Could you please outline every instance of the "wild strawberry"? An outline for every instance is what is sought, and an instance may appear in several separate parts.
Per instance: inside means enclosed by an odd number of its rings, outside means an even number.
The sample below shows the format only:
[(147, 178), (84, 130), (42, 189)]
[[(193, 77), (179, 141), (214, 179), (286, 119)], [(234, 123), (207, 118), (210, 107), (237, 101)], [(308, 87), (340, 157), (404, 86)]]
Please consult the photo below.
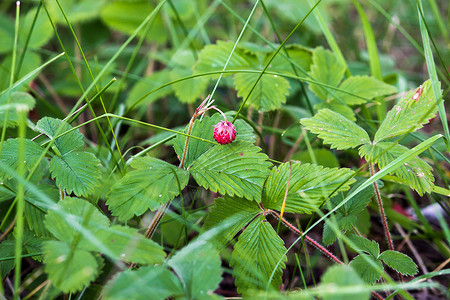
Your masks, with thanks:
[(214, 138), (218, 143), (223, 145), (228, 144), (234, 141), (236, 136), (236, 130), (234, 125), (226, 120), (218, 123), (214, 126)]

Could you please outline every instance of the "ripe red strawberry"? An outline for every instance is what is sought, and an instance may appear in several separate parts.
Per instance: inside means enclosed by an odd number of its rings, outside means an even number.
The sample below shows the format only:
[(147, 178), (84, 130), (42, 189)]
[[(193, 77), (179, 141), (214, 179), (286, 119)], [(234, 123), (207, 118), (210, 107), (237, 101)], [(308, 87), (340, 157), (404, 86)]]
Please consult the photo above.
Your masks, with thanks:
[(214, 126), (214, 139), (220, 144), (224, 145), (233, 142), (236, 136), (236, 131), (235, 126), (231, 123), (225, 120), (218, 123)]

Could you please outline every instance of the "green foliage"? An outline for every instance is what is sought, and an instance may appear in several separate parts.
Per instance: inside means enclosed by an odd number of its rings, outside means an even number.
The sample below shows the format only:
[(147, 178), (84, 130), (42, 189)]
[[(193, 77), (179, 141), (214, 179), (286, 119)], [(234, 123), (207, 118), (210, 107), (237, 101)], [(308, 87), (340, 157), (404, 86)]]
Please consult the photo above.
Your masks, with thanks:
[(113, 215), (118, 216), (120, 220), (127, 220), (135, 215), (140, 216), (149, 209), (153, 210), (157, 209), (160, 205), (170, 201), (180, 193), (188, 183), (189, 175), (187, 171), (176, 167), (158, 159), (150, 157), (142, 157), (132, 161), (131, 166), (136, 169), (127, 173), (125, 176), (112, 186), (107, 202), (106, 202)]
[[(364, 254), (360, 254), (353, 259), (350, 263), (350, 265), (359, 275), (364, 281), (370, 284), (374, 284), (381, 277), (380, 273), (383, 268), (382, 262), (373, 258), (372, 256)], [(374, 265), (368, 262), (371, 261)]]
[[(214, 127), (218, 122), (222, 121), (223, 118), (218, 112), (210, 117), (206, 116), (202, 120), (196, 119), (192, 128), (191, 135), (216, 143), (213, 136)], [(189, 142), (188, 148), (185, 161), (185, 166), (190, 167), (195, 160), (208, 150), (214, 146), (214, 144), (203, 141), (197, 139), (191, 138)], [(244, 121), (238, 118), (234, 124), (235, 125), (237, 134), (234, 142), (242, 141), (246, 141), (251, 143), (255, 142), (256, 138), (252, 127)], [(178, 135), (174, 140), (174, 149), (179, 158), (181, 159), (183, 155), (186, 140), (186, 136)], [(188, 124), (183, 132), (187, 133), (189, 124)], [(226, 116), (231, 118), (231, 114), (227, 113)]]
[(182, 294), (182, 288), (179, 280), (171, 271), (162, 266), (147, 266), (134, 270), (128, 269), (119, 273), (107, 283), (103, 291), (103, 299), (108, 300), (126, 300), (130, 299), (143, 300), (148, 299), (150, 295), (156, 299), (165, 299), (175, 295)]
[(0, 128), (4, 127), (5, 116), (6, 118), (6, 112), (8, 112), (8, 117), (6, 127), (14, 127), (18, 126), (19, 122), (19, 114), (25, 112), (31, 111), (35, 106), (35, 100), (30, 94), (22, 92), (15, 92), (10, 95), (8, 104), (8, 94), (0, 95)]
[[(84, 146), (83, 135), (77, 130), (73, 130), (67, 133), (66, 132), (73, 128), (69, 124), (58, 119), (48, 117), (44, 117), (38, 121), (36, 125), (35, 130), (46, 135), (49, 139), (54, 139), (54, 146), (53, 148), (58, 155), (63, 155), (79, 149)], [(64, 135), (58, 136), (64, 133)], [(57, 136), (60, 137), (55, 138)]]
[[(129, 93), (126, 102), (127, 106), (129, 107), (136, 104), (138, 107), (146, 105), (164, 97), (165, 96), (171, 94), (172, 90), (171, 86), (164, 87), (144, 97), (148, 93), (153, 90), (171, 81), (169, 75), (170, 77), (169, 70), (164, 70), (160, 71), (157, 71), (146, 77), (142, 78), (139, 82), (135, 84)], [(142, 96), (144, 98), (141, 100)], [(136, 101), (140, 100), (140, 102)]]
[(204, 241), (199, 240), (191, 243), (182, 249), (169, 260), (168, 264), (174, 271), (182, 283), (185, 299), (195, 299), (210, 298), (206, 296), (212, 294), (215, 289), (217, 289), (222, 277), (221, 260), (218, 251), (210, 244)]
[(350, 235), (349, 237), (352, 242), (353, 242), (355, 246), (354, 249), (358, 252), (362, 252), (362, 251), (366, 252), (372, 256), (374, 257), (378, 257), (380, 253), (380, 251), (378, 243), (374, 241), (371, 241), (363, 237), (355, 235)]
[(239, 73), (234, 76), (234, 82), (240, 98), (246, 99), (251, 91), (250, 97), (246, 103), (247, 106), (251, 106), (258, 110), (263, 112), (272, 110), (279, 109), (283, 103), (286, 103), (286, 95), (288, 95), (289, 83), (285, 78), (275, 75), (263, 75), (253, 90), (251, 89), (259, 76), (259, 73)]
[(378, 143), (383, 140), (405, 134), (408, 132), (413, 132), (423, 127), (423, 125), (428, 123), (430, 119), (434, 118), (437, 108), (434, 98), (430, 79), (422, 84), (422, 86), (415, 90), (410, 90), (406, 95), (401, 98), (398, 104), (391, 109), (377, 131), (374, 138), (374, 144)]
[(280, 211), (286, 194), (286, 189), (289, 182), (289, 188), (287, 194), (285, 211), (289, 212), (310, 214), (314, 212), (321, 206), (324, 201), (328, 199), (333, 192), (343, 191), (347, 190), (354, 180), (349, 178), (354, 174), (351, 170), (342, 168), (343, 169), (334, 168), (332, 169), (310, 164), (297, 164), (285, 163), (273, 168), (266, 182), (263, 197), (263, 204), (265, 208), (275, 209)]
[[(285, 253), (286, 250), (281, 239), (263, 216), (258, 216), (244, 231), (239, 237), (238, 241), (235, 245), (231, 258), (230, 264), (233, 268), (233, 276), (236, 278), (235, 283), (240, 293), (244, 293), (249, 290), (254, 289), (261, 289), (265, 290), (268, 286), (278, 289), (281, 284), (281, 276), (287, 260)], [(271, 278), (273, 270), (275, 270), (273, 277)]]
[(44, 245), (44, 251), (45, 271), (52, 282), (58, 289), (66, 293), (78, 291), (95, 279), (98, 274), (98, 264), (94, 255), (87, 251), (79, 249), (71, 249), (66, 243), (57, 241), (47, 241)]
[[(359, 300), (368, 299), (370, 298), (370, 293), (368, 290), (364, 291), (357, 289), (364, 284), (359, 275), (349, 266), (337, 265), (329, 268), (321, 278), (321, 283), (318, 288), (323, 291), (322, 295), (322, 299), (327, 300), (344, 300), (354, 298)], [(339, 287), (345, 287), (351, 291), (342, 293), (339, 289)], [(351, 292), (353, 286), (355, 288), (356, 292)]]
[(265, 154), (259, 152), (261, 149), (246, 142), (241, 141), (225, 145), (218, 145), (211, 148), (207, 151), (192, 164), (190, 171), (192, 175), (199, 185), (212, 191), (225, 195), (243, 197), (250, 200), (257, 200), (261, 199), (262, 188), (264, 181), (268, 174), (268, 169), (270, 165)]
[(331, 148), (335, 148), (339, 150), (343, 150), (360, 146), (360, 145), (370, 143), (370, 139), (366, 131), (356, 124), (340, 114), (328, 109), (322, 109), (312, 118), (302, 119), (301, 122), (307, 129), (316, 134), (318, 134), (319, 138), (323, 139), (325, 144), (330, 144)]
[(415, 275), (418, 271), (417, 265), (413, 261), (411, 258), (404, 254), (399, 252), (390, 250), (385, 250), (378, 258), (383, 261), (386, 265), (395, 270), (403, 275)]

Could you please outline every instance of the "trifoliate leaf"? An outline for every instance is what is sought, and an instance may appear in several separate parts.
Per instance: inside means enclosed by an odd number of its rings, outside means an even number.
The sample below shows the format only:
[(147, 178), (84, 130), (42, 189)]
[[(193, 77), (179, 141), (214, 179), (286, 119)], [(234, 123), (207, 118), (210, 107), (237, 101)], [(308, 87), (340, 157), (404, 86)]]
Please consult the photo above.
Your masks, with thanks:
[(398, 90), (393, 86), (389, 85), (373, 77), (365, 76), (351, 76), (345, 80), (339, 85), (339, 89), (348, 92), (335, 91), (335, 97), (343, 100), (346, 104), (351, 105), (357, 105), (362, 104), (368, 102), (364, 99), (370, 99), (395, 93)]
[[(360, 254), (353, 259), (350, 263), (350, 265), (359, 275), (364, 281), (370, 284), (374, 284), (378, 280), (379, 280), (381, 276), (377, 269), (383, 270), (383, 266), (380, 260), (376, 260), (371, 256), (364, 254)], [(367, 260), (374, 262), (377, 268), (371, 265)]]
[(129, 94), (126, 101), (127, 107), (130, 107), (136, 105), (136, 107), (147, 105), (170, 94), (173, 91), (172, 86), (168, 86), (151, 93), (144, 97), (148, 93), (155, 89), (160, 87), (165, 84), (171, 81), (168, 68), (161, 71), (157, 71), (146, 77), (141, 80), (134, 85)]
[(168, 262), (168, 264), (174, 271), (183, 284), (184, 293), (185, 299), (201, 299), (213, 293), (217, 288), (222, 279), (221, 260), (218, 251), (210, 244), (204, 241), (198, 240), (191, 243), (176, 253)]
[(317, 136), (323, 140), (325, 144), (330, 144), (331, 148), (335, 148), (339, 150), (343, 150), (357, 147), (362, 144), (370, 143), (370, 139), (366, 131), (358, 125), (339, 114), (328, 109), (322, 109), (312, 118), (301, 119), (301, 123), (312, 132), (319, 135)]
[[(77, 129), (55, 139), (54, 145), (58, 152), (57, 155), (63, 155), (70, 152), (76, 150), (84, 145), (83, 139), (83, 135)], [(40, 132), (44, 134), (51, 139), (72, 129), (71, 125), (62, 121), (58, 119), (48, 117), (44, 117), (37, 122), (35, 129)]]
[(310, 214), (320, 207), (323, 202), (328, 199), (331, 193), (335, 191), (343, 191), (348, 190), (350, 185), (355, 181), (349, 177), (354, 173), (350, 169), (326, 168), (316, 165), (308, 164), (285, 163), (273, 168), (267, 180), (263, 195), (263, 204), (265, 208), (280, 210), (284, 201), (287, 186), (289, 181), (289, 187), (286, 200), (285, 211), (289, 212)]
[(131, 299), (140, 300), (146, 300), (150, 297), (157, 299), (166, 299), (176, 295), (183, 294), (183, 289), (179, 280), (174, 274), (163, 266), (159, 265), (160, 266), (149, 266), (141, 267), (137, 270), (128, 269), (119, 273), (107, 283), (103, 291), (103, 299), (108, 300), (127, 300)]
[(223, 198), (217, 198), (214, 200), (214, 204), (209, 212), (203, 227), (204, 230), (208, 230), (212, 228), (218, 228), (219, 232), (215, 237), (223, 243), (225, 243), (229, 241), (256, 216), (256, 214), (260, 213), (261, 209), (256, 202), (251, 201), (237, 197), (224, 196)]
[(434, 118), (437, 108), (432, 89), (431, 81), (427, 80), (422, 86), (417, 89), (409, 91), (405, 96), (401, 98), (398, 104), (391, 109), (377, 131), (374, 138), (374, 144), (386, 139), (407, 133), (415, 131), (423, 127), (423, 125), (428, 123), (430, 119)]
[(247, 142), (234, 142), (227, 145), (218, 145), (211, 148), (195, 161), (192, 165), (190, 170), (192, 175), (199, 185), (214, 192), (218, 192), (224, 195), (243, 197), (250, 200), (257, 200), (261, 199), (262, 186), (269, 173), (268, 168), (270, 165), (265, 154), (259, 152), (261, 149)]
[[(217, 43), (205, 46), (199, 54), (197, 63), (194, 67), (194, 73), (196, 74), (215, 71), (222, 71), (228, 59), (229, 55), (233, 52), (232, 56), (227, 65), (227, 70), (233, 70), (249, 68), (256, 64), (256, 57), (238, 48), (233, 51), (234, 42), (217, 41)], [(220, 76), (218, 75), (214, 77)]]
[(366, 238), (352, 234), (352, 235), (349, 236), (349, 239), (353, 242), (354, 246), (353, 249), (359, 252), (363, 251), (371, 255), (375, 258), (378, 258), (380, 251), (378, 243), (376, 241), (372, 241)]
[[(197, 119), (192, 128), (191, 135), (205, 139), (215, 143), (213, 135), (214, 127), (218, 122), (223, 121), (223, 118), (218, 112), (210, 117), (209, 116), (205, 117), (201, 120)], [(199, 157), (208, 150), (214, 146), (214, 144), (199, 140), (194, 138), (190, 138), (184, 166), (188, 167)], [(246, 141), (252, 143), (256, 140), (253, 128), (244, 121), (239, 119), (237, 119), (234, 124), (235, 125), (237, 134), (234, 142), (241, 141)], [(174, 148), (179, 158), (182, 159), (186, 138), (186, 136), (178, 135), (174, 140)], [(226, 116), (231, 119), (231, 113), (226, 113)], [(189, 125), (187, 125), (184, 131), (186, 134)]]
[(410, 257), (402, 253), (395, 251), (389, 250), (385, 250), (378, 258), (383, 261), (386, 265), (395, 270), (403, 275), (410, 275), (410, 276), (414, 275), (419, 271), (417, 266)]
[(250, 96), (245, 104), (254, 108), (259, 111), (267, 111), (279, 109), (283, 103), (286, 103), (286, 96), (288, 95), (289, 83), (285, 78), (275, 75), (270, 75), (264, 74), (260, 79), (255, 88), (252, 90), (253, 85), (259, 77), (259, 73), (239, 73), (234, 76), (234, 83), (236, 87), (238, 97), (241, 97), (244, 101), (251, 91)]
[[(329, 268), (321, 278), (321, 283), (319, 287), (321, 299), (328, 300), (340, 300), (355, 299), (362, 300), (370, 298), (370, 290), (362, 290), (358, 287), (364, 286), (364, 282), (356, 272), (351, 267), (343, 265), (337, 265)], [(346, 292), (341, 291), (340, 287), (346, 287)]]
[[(429, 193), (434, 185), (434, 177), (432, 173), (432, 167), (418, 157), (414, 157), (393, 171), (392, 173), (396, 175), (406, 184), (418, 192), (419, 195), (423, 195), (423, 193)], [(366, 160), (379, 165), (380, 169), (384, 167), (396, 159), (401, 155), (409, 151), (407, 147), (391, 142), (380, 142), (376, 144), (367, 144), (362, 146), (359, 150), (359, 155), (364, 156)]]
[[(93, 234), (100, 228), (104, 228), (108, 227), (110, 223), (108, 218), (104, 215), (92, 204), (85, 200), (77, 198), (66, 197), (63, 201), (58, 202), (59, 210), (49, 210), (44, 222), (47, 229), (58, 239), (70, 245), (73, 243), (74, 239), (78, 239), (78, 235), (82, 235), (81, 230), (89, 232)], [(89, 244), (89, 237), (80, 239), (79, 246), (83, 246), (85, 244)]]
[[(318, 47), (313, 51), (313, 55), (312, 59), (313, 61), (309, 75), (311, 75), (312, 79), (319, 82), (332, 87), (337, 87), (343, 76), (347, 67), (341, 65), (335, 55), (331, 51), (323, 49), (322, 47)], [(328, 91), (330, 88), (325, 89), (319, 84), (314, 83), (310, 83), (310, 88), (317, 96), (323, 100), (327, 100), (330, 96)], [(333, 92), (336, 90), (332, 89), (330, 90)]]
[(49, 169), (53, 178), (56, 178), (56, 184), (60, 189), (65, 190), (68, 194), (73, 193), (78, 196), (86, 196), (94, 192), (95, 188), (101, 183), (101, 173), (102, 173), (100, 160), (93, 154), (88, 152), (74, 151), (76, 152), (68, 152), (60, 157), (55, 155), (51, 160)]
[(45, 271), (48, 275), (49, 280), (60, 290), (66, 293), (76, 292), (87, 286), (90, 282), (94, 280), (98, 274), (98, 264), (94, 256), (87, 251), (78, 249), (71, 249), (66, 243), (58, 241), (46, 241), (43, 248), (44, 252)]
[[(117, 225), (115, 225), (109, 228), (99, 228), (96, 233), (96, 235), (99, 240), (105, 247), (109, 249), (109, 253), (104, 253), (115, 259), (121, 260), (128, 263), (130, 262), (142, 264), (146, 264), (163, 263), (166, 255), (161, 246), (157, 244), (153, 241), (148, 239), (143, 235), (139, 233), (137, 229), (129, 227)], [(83, 249), (94, 251), (98, 251), (98, 248), (94, 244), (90, 245), (86, 245)]]
[[(24, 160), (24, 165), (26, 170), (31, 170), (37, 162), (40, 157), (43, 153), (44, 149), (35, 142), (27, 139), (21, 139), (17, 138), (15, 139), (9, 139), (4, 142), (3, 145), (0, 158), (0, 163), (4, 164), (14, 170), (18, 170), (17, 169), (19, 165), (18, 158), (18, 154), (22, 146), (21, 145), (23, 142)], [(11, 178), (12, 174), (8, 173), (2, 168), (0, 168), (0, 180), (5, 180)], [(44, 158), (43, 164), (47, 162)]]
[[(283, 242), (269, 223), (260, 215), (244, 230), (235, 246), (231, 258), (230, 264), (233, 268), (233, 274), (237, 288), (239, 293), (244, 293), (248, 290), (255, 289), (264, 290), (268, 287), (278, 289), (282, 282), (281, 279), (282, 271), (285, 267), (287, 259), (285, 255), (286, 249)], [(275, 273), (269, 285), (268, 281), (275, 269)]]
[(118, 216), (120, 220), (127, 220), (131, 218), (135, 215), (140, 216), (149, 209), (154, 210), (163, 204), (171, 200), (178, 195), (188, 183), (189, 176), (188, 172), (158, 159), (150, 157), (142, 157), (134, 160), (131, 165), (135, 170), (129, 172), (120, 180), (112, 186), (109, 198), (106, 203), (114, 216)]

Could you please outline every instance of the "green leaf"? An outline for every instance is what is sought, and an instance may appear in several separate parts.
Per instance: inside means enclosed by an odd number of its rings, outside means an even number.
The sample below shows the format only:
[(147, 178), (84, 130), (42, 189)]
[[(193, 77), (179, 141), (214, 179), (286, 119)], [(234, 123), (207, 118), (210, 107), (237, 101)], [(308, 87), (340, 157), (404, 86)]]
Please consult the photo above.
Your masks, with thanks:
[[(322, 149), (313, 149), (312, 152), (316, 160), (317, 164), (326, 167), (334, 168), (335, 167), (340, 167), (339, 162), (334, 152), (324, 148), (320, 148)], [(291, 158), (291, 160), (294, 160), (299, 161), (303, 163), (314, 163), (312, 157), (312, 156), (308, 150), (298, 152), (294, 154)]]
[(418, 268), (417, 266), (410, 257), (402, 253), (395, 251), (389, 250), (385, 250), (378, 258), (383, 261), (386, 265), (395, 270), (403, 275), (408, 275), (412, 276), (418, 273)]
[(149, 266), (141, 267), (137, 270), (128, 269), (119, 273), (107, 283), (103, 291), (103, 299), (108, 300), (127, 300), (131, 299), (140, 300), (144, 300), (149, 299), (150, 294), (154, 299), (166, 299), (184, 293), (179, 280), (171, 271), (160, 265), (158, 266)]
[(266, 182), (263, 194), (263, 204), (265, 208), (275, 209), (280, 211), (285, 197), (287, 185), (289, 181), (289, 187), (287, 195), (285, 211), (289, 212), (310, 214), (320, 207), (323, 202), (328, 199), (331, 193), (336, 190), (336, 192), (348, 190), (350, 185), (355, 181), (348, 178), (354, 173), (350, 169), (326, 168), (316, 165), (308, 164), (285, 163), (273, 168)]
[(36, 19), (34, 24), (33, 31), (31, 31), (31, 27), (37, 11), (37, 7), (29, 10), (23, 19), (21, 26), (19, 27), (20, 33), (19, 43), (25, 44), (25, 42), (29, 34), (32, 34), (29, 38), (28, 47), (33, 49), (37, 49), (45, 45), (52, 37), (54, 33), (52, 26), (45, 11), (42, 8)]
[(339, 114), (328, 109), (322, 109), (312, 118), (301, 119), (301, 122), (307, 129), (316, 134), (323, 140), (325, 144), (330, 144), (331, 148), (335, 148), (339, 150), (343, 150), (357, 147), (362, 144), (370, 143), (370, 139), (366, 131), (358, 125)]
[[(115, 225), (108, 228), (99, 228), (96, 232), (96, 236), (105, 247), (109, 249), (109, 253), (104, 253), (115, 259), (121, 260), (128, 263), (132, 262), (142, 264), (148, 264), (163, 263), (166, 255), (161, 246), (157, 244), (153, 241), (148, 239), (143, 235), (139, 233), (137, 229), (129, 227), (117, 225)], [(98, 251), (98, 248), (94, 244), (84, 246), (84, 249), (94, 251)]]
[[(338, 59), (331, 51), (323, 49), (322, 47), (318, 47), (313, 51), (313, 55), (312, 59), (313, 61), (309, 75), (311, 75), (313, 79), (319, 82), (333, 87), (337, 87), (343, 76), (346, 70), (346, 67), (339, 63)], [(320, 84), (313, 83), (309, 84), (311, 90), (320, 98), (323, 100), (327, 100), (330, 96), (327, 90), (329, 89), (328, 87), (326, 91)]]
[(30, 94), (22, 92), (15, 92), (11, 94), (9, 105), (8, 102), (8, 94), (3, 94), (5, 95), (0, 96), (0, 128), (2, 128), (4, 123), (7, 110), (8, 112), (8, 117), (6, 127), (14, 127), (18, 126), (19, 122), (19, 113), (24, 111), (27, 112), (33, 109), (35, 105), (35, 100)]
[[(402, 182), (408, 185), (419, 193), (419, 195), (423, 195), (423, 193), (430, 193), (434, 185), (434, 177), (432, 173), (432, 167), (418, 157), (414, 157), (401, 165), (390, 173), (398, 176)], [(359, 150), (359, 155), (364, 156), (367, 161), (378, 164), (380, 168), (383, 168), (403, 154), (410, 150), (406, 147), (392, 142), (380, 142), (374, 145), (370, 144), (363, 145)]]
[[(219, 40), (214, 44), (208, 45), (203, 48), (199, 54), (197, 62), (194, 68), (194, 73), (196, 74), (215, 71), (222, 71), (232, 50), (234, 46), (233, 42)], [(230, 60), (227, 65), (227, 70), (232, 70), (243, 69), (251, 67), (256, 64), (256, 57), (238, 48), (236, 48), (232, 55)], [(218, 77), (218, 75), (213, 77)]]
[[(255, 202), (236, 197), (225, 196), (222, 198), (216, 198), (203, 226), (204, 231), (215, 227), (220, 228), (220, 232), (217, 236), (217, 239), (224, 243), (228, 242), (230, 240), (243, 228), (259, 213), (261, 212), (261, 208)], [(223, 223), (226, 227), (222, 228)]]
[[(209, 77), (197, 77), (175, 83), (172, 87), (174, 91), (176, 96), (181, 103), (194, 103), (200, 96), (204, 95), (209, 82)], [(193, 71), (189, 68), (181, 68), (177, 67), (170, 72), (170, 79), (173, 81), (186, 77), (193, 75)]]
[(377, 131), (374, 138), (374, 144), (386, 139), (404, 134), (408, 132), (413, 132), (423, 127), (423, 125), (428, 123), (430, 119), (434, 118), (437, 108), (432, 89), (431, 83), (428, 79), (422, 86), (417, 89), (409, 91), (405, 96), (401, 98), (398, 104), (391, 109)]
[(373, 261), (376, 265), (378, 269), (383, 270), (383, 266), (380, 260), (376, 260), (371, 256), (364, 254), (360, 254), (353, 259), (350, 263), (350, 265), (359, 275), (364, 281), (370, 284), (373, 284), (382, 277), (375, 267), (370, 264), (367, 260)]
[[(210, 117), (208, 116), (203, 118), (202, 120), (196, 119), (192, 128), (191, 135), (215, 142), (213, 135), (214, 127), (218, 122), (222, 121), (223, 118), (218, 112)], [(185, 166), (188, 167), (199, 157), (208, 150), (214, 146), (214, 144), (192, 138), (189, 141), (188, 150), (186, 155)], [(234, 142), (241, 141), (246, 141), (251, 143), (255, 142), (256, 138), (252, 127), (242, 120), (238, 119), (234, 124), (235, 125), (237, 134)], [(182, 158), (186, 140), (186, 136), (178, 135), (174, 140), (174, 148), (179, 158)], [(183, 132), (187, 133), (189, 124), (188, 124)], [(231, 117), (232, 113), (226, 113), (226, 117)]]
[[(336, 222), (335, 224), (338, 228), (341, 231), (345, 233), (346, 232), (356, 225), (357, 220), (357, 216), (355, 215), (343, 215), (337, 214), (336, 218)], [(323, 236), (322, 238), (324, 245), (328, 246), (332, 244), (336, 240), (337, 236), (330, 224), (331, 220), (327, 222), (325, 222), (323, 232)]]
[[(126, 34), (132, 34), (146, 18), (146, 17), (150, 15), (154, 9), (154, 6), (147, 1), (140, 0), (134, 1), (119, 0), (114, 2), (107, 1), (107, 5), (105, 5), (101, 11), (101, 15), (102, 21), (106, 23), (110, 27)], [(160, 33), (166, 30), (163, 24), (160, 14), (157, 14), (151, 22), (151, 27), (146, 37), (147, 40), (156, 42), (162, 45), (166, 40), (168, 35)], [(138, 33), (139, 36), (143, 35), (146, 31), (145, 29)]]
[(247, 106), (251, 106), (260, 111), (267, 111), (279, 109), (283, 103), (286, 103), (286, 95), (288, 95), (289, 83), (286, 79), (277, 75), (270, 75), (264, 74), (260, 79), (255, 88), (251, 90), (253, 86), (260, 74), (258, 73), (239, 73), (234, 76), (234, 83), (236, 87), (238, 97), (246, 99), (251, 91), (251, 94), (246, 103)]
[[(81, 22), (85, 22), (93, 19), (98, 18), (99, 12), (101, 8), (105, 4), (106, 0), (93, 1), (87, 0), (59, 0), (59, 2), (63, 8), (66, 13), (69, 20), (72, 24)], [(49, 12), (54, 22), (62, 23), (67, 24), (64, 18), (56, 1), (54, 2), (52, 1), (47, 4)], [(47, 17), (45, 13), (41, 10), (41, 14), (43, 14)]]
[(314, 109), (318, 111), (322, 110), (323, 109), (328, 109), (338, 113), (343, 116), (347, 119), (354, 122), (356, 121), (356, 118), (353, 109), (348, 105), (344, 103), (342, 103), (335, 99), (331, 99), (333, 100), (329, 100), (326, 102), (320, 102), (314, 105)]
[[(136, 104), (138, 107), (147, 105), (168, 95), (173, 92), (172, 86), (168, 86), (158, 90), (146, 96), (141, 100), (142, 97), (151, 91), (171, 81), (170, 79), (169, 70), (165, 69), (161, 71), (157, 71), (146, 77), (141, 80), (134, 85), (129, 94), (126, 101), (127, 107), (130, 107)], [(137, 103), (138, 99), (141, 102)]]
[[(312, 62), (312, 52), (310, 49), (298, 44), (290, 44), (284, 46), (288, 54), (290, 59), (297, 65), (304, 70), (308, 70)], [(293, 69), (292, 65), (287, 58), (283, 57), (280, 52), (280, 55), (276, 55), (268, 69), (272, 71), (291, 74), (296, 75)], [(267, 53), (267, 55), (262, 65), (266, 65), (269, 59), (273, 56), (273, 52)], [(284, 51), (281, 52), (285, 53)]]
[(49, 169), (53, 178), (56, 178), (56, 184), (60, 189), (64, 190), (69, 194), (73, 192), (76, 196), (85, 196), (93, 193), (96, 187), (100, 184), (102, 175), (101, 164), (98, 158), (97, 159), (93, 153), (76, 151), (74, 152), (68, 152), (60, 157), (55, 155), (51, 160)]
[(285, 267), (285, 263), (287, 259), (285, 255), (286, 250), (281, 239), (261, 214), (250, 224), (247, 227), (239, 237), (238, 242), (234, 245), (234, 250), (231, 257), (230, 264), (233, 268), (233, 274), (238, 292), (244, 294), (246, 290), (257, 289), (266, 289), (273, 271), (276, 270), (269, 286), (278, 289), (282, 282), (281, 279), (282, 271)]
[[(0, 244), (0, 257), (4, 258), (9, 257), (14, 257), (15, 255), (15, 240), (12, 240), (8, 239), (3, 241)], [(10, 259), (12, 260), (1, 260), (0, 263), (0, 276), (3, 280), (8, 274), (14, 267), (15, 266), (14, 259)]]
[[(321, 283), (319, 287), (320, 292), (322, 300), (340, 300), (355, 299), (362, 300), (370, 298), (370, 290), (361, 290), (358, 288), (364, 285), (363, 281), (360, 277), (351, 267), (343, 265), (337, 265), (329, 268), (321, 278)], [(348, 292), (343, 292), (338, 288), (345, 287)], [(352, 287), (354, 287), (356, 291), (352, 292)]]
[(346, 104), (351, 105), (357, 105), (366, 103), (367, 101), (362, 98), (370, 99), (395, 93), (398, 90), (393, 86), (387, 84), (373, 77), (365, 76), (351, 76), (345, 80), (340, 84), (339, 89), (356, 95), (361, 97), (357, 97), (344, 92), (338, 91), (335, 92), (335, 97), (343, 100)]
[(380, 251), (378, 243), (376, 241), (372, 241), (366, 238), (352, 234), (352, 235), (349, 236), (349, 239), (353, 242), (355, 247), (353, 249), (359, 252), (363, 251), (371, 255), (376, 259), (378, 258)]
[(187, 299), (200, 299), (213, 293), (217, 288), (222, 279), (221, 260), (218, 251), (210, 244), (204, 241), (199, 240), (191, 243), (175, 254), (168, 262), (168, 264), (174, 271), (183, 284), (184, 294)]
[(149, 209), (154, 210), (163, 204), (171, 200), (178, 195), (188, 183), (189, 176), (188, 172), (158, 159), (150, 157), (143, 157), (133, 160), (131, 165), (135, 170), (129, 172), (120, 180), (112, 186), (109, 197), (106, 203), (114, 216), (118, 216), (121, 221), (127, 220), (131, 218), (135, 215), (139, 216)]
[[(0, 162), (14, 170), (17, 170), (18, 166), (19, 166), (18, 157), (19, 150), (21, 146), (21, 139), (17, 138), (15, 139), (10, 139), (6, 140), (3, 144), (2, 150), (0, 158)], [(22, 142), (23, 142), (24, 160), (24, 166), (26, 170), (31, 170), (37, 162), (40, 157), (43, 153), (44, 149), (35, 142), (27, 139), (23, 139)], [(0, 180), (4, 180), (12, 178), (12, 174), (8, 173), (3, 169), (0, 169)], [(45, 159), (42, 163), (46, 163)]]
[(224, 145), (218, 145), (213, 147), (206, 152), (193, 163), (190, 170), (192, 175), (199, 185), (214, 192), (217, 192), (224, 195), (236, 196), (258, 201), (261, 197), (262, 188), (264, 181), (269, 173), (268, 169), (270, 165), (265, 154), (259, 152), (261, 149), (247, 142), (240, 141)]
[[(80, 229), (95, 234), (99, 229), (108, 227), (110, 223), (108, 218), (101, 213), (98, 209), (86, 200), (76, 198), (66, 197), (64, 200), (59, 202), (58, 205), (60, 209), (56, 210), (50, 210), (46, 216), (44, 223), (48, 230), (58, 239), (71, 245), (80, 233), (81, 235)], [(78, 245), (82, 247), (90, 245), (90, 240), (81, 238)]]
[[(48, 117), (44, 117), (38, 121), (36, 125), (35, 130), (44, 134), (51, 139), (58, 135), (63, 134), (63, 133), (72, 129), (71, 125), (62, 121), (58, 119)], [(83, 136), (77, 129), (55, 139), (54, 145), (57, 149), (59, 151), (58, 155), (63, 155), (71, 152), (79, 148), (84, 146)]]
[(49, 280), (60, 290), (66, 293), (70, 293), (78, 291), (87, 286), (90, 282), (94, 280), (98, 274), (98, 264), (94, 256), (90, 253), (86, 251), (78, 249), (73, 250), (65, 243), (57, 241), (48, 241), (44, 243), (44, 253), (45, 271), (48, 275)]

